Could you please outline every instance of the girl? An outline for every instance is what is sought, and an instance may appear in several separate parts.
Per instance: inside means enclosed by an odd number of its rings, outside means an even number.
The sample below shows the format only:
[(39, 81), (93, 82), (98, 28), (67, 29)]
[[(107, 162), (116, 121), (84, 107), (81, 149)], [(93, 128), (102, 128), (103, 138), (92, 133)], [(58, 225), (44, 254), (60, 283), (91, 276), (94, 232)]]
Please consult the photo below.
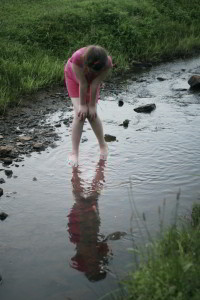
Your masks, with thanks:
[(69, 156), (68, 161), (71, 166), (78, 166), (79, 146), (85, 119), (87, 118), (97, 138), (100, 149), (100, 158), (105, 160), (107, 158), (108, 148), (104, 138), (102, 123), (97, 113), (97, 106), (100, 90), (100, 84), (106, 77), (109, 71), (112, 67), (112, 60), (103, 47), (92, 45), (77, 50), (68, 61), (64, 68), (64, 74), (69, 96), (71, 98), (74, 109), (74, 117), (72, 125), (72, 151)]

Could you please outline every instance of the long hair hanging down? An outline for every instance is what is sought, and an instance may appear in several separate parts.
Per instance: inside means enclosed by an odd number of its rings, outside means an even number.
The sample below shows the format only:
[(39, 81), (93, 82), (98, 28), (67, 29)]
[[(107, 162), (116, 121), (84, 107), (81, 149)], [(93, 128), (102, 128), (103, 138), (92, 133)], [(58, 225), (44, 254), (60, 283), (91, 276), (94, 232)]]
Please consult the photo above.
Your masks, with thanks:
[(108, 60), (108, 56), (107, 52), (103, 47), (99, 46), (92, 45), (87, 47), (87, 50), (84, 55), (84, 65), (89, 66), (87, 67), (91, 68), (96, 71), (100, 71), (102, 68), (106, 66)]

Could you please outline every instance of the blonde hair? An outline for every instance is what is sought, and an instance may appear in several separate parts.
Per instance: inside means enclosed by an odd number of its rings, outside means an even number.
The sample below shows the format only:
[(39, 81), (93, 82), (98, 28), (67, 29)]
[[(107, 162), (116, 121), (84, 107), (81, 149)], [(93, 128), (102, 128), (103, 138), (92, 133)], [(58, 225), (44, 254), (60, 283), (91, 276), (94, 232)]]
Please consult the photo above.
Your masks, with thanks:
[(84, 59), (84, 65), (96, 71), (99, 71), (106, 66), (108, 60), (108, 56), (107, 52), (103, 47), (96, 45), (90, 45), (89, 47), (88, 45), (86, 52), (85, 52), (83, 57)]

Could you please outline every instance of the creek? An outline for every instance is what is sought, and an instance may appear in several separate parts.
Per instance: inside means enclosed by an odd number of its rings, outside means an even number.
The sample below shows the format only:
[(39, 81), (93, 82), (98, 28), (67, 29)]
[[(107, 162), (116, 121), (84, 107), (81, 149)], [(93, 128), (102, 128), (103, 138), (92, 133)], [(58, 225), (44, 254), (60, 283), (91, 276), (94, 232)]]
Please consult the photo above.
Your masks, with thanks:
[[(29, 157), (18, 163), (19, 167), (12, 167), (14, 176), (8, 178), (1, 172), (0, 176), (6, 181), (2, 186), (5, 194), (0, 198), (0, 209), (9, 215), (7, 219), (0, 223), (0, 273), (3, 279), (0, 289), (0, 299), (5, 300), (19, 299), (24, 300), (70, 300), (89, 300), (98, 299), (113, 289), (118, 288), (118, 283), (132, 267), (133, 255), (129, 250), (134, 244), (147, 244), (147, 229), (153, 238), (159, 234), (161, 223), (166, 227), (176, 221), (177, 213), (181, 216), (188, 214), (193, 203), (200, 201), (200, 93), (191, 91), (187, 82), (191, 75), (200, 74), (200, 62), (198, 57), (164, 64), (130, 74), (128, 78), (122, 79), (106, 92), (99, 103), (98, 111), (104, 125), (104, 133), (116, 136), (116, 141), (109, 142), (109, 155), (107, 161), (99, 161), (99, 151), (95, 136), (88, 123), (85, 124), (80, 149), (80, 166), (73, 170), (67, 163), (67, 153), (71, 150), (70, 129), (63, 124), (56, 129), (61, 138), (57, 143), (57, 147), (48, 149), (39, 153), (35, 152)], [(54, 124), (62, 118), (71, 118), (72, 111), (64, 112), (58, 109), (57, 113), (48, 115), (48, 123)], [(135, 112), (134, 107), (155, 102), (157, 108), (149, 114)], [(127, 118), (129, 122), (128, 127), (120, 126)], [(124, 102), (123, 106), (118, 105), (119, 100)]]

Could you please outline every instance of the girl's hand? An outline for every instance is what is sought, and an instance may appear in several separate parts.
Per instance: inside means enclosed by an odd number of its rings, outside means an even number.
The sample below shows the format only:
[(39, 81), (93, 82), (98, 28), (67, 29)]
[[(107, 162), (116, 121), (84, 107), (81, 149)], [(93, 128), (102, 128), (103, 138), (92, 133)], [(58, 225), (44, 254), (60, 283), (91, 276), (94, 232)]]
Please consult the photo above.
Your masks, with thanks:
[(88, 113), (88, 109), (87, 105), (80, 105), (79, 108), (78, 116), (81, 120), (85, 120), (86, 116), (87, 118)]
[(92, 122), (97, 116), (97, 112), (96, 105), (89, 105), (89, 118)]

